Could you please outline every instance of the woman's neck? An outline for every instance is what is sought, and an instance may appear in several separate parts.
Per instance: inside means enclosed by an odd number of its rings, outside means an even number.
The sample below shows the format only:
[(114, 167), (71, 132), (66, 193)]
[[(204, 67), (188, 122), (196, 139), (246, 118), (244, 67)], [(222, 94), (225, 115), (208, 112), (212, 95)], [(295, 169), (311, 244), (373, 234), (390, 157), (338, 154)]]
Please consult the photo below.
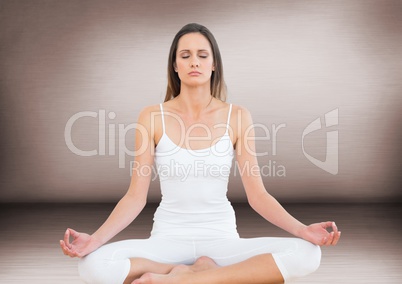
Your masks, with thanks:
[(199, 116), (203, 112), (204, 112), (211, 103), (213, 99), (210, 92), (210, 87), (206, 88), (202, 88), (199, 86), (195, 88), (190, 88), (183, 85), (180, 91), (180, 95), (176, 99), (178, 100), (181, 110), (195, 118)]

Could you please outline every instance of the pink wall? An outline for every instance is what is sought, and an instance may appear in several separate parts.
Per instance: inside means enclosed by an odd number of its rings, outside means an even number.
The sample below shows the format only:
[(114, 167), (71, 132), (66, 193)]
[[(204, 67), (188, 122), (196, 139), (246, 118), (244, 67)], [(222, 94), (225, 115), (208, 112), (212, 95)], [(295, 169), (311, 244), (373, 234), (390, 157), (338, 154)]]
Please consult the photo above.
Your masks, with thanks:
[[(125, 193), (130, 180), (130, 155), (119, 156), (124, 144), (133, 150), (134, 130), (128, 130), (124, 138), (118, 127), (127, 127), (136, 122), (139, 111), (145, 106), (161, 102), (164, 97), (168, 48), (175, 33), (186, 23), (197, 22), (206, 25), (214, 34), (221, 48), (229, 93), (228, 102), (245, 106), (252, 112), (255, 123), (260, 124), (257, 134), (264, 137), (264, 129), (270, 131), (271, 139), (258, 141), (258, 149), (269, 153), (259, 158), (268, 191), (281, 200), (305, 202), (314, 201), (386, 201), (401, 198), (402, 140), (401, 122), (402, 90), (402, 8), (399, 1), (132, 1), (2, 1), (0, 12), (0, 166), (0, 202), (25, 201), (115, 201)], [(69, 119), (80, 112), (91, 112), (98, 117), (84, 117), (73, 123), (71, 141), (81, 150), (98, 150), (97, 155), (87, 157), (76, 155), (66, 146), (65, 129)], [(233, 173), (228, 194), (233, 201), (245, 200), (239, 173)], [(302, 148), (303, 130), (317, 118), (321, 118), (322, 129), (306, 134)], [(159, 200), (158, 179), (151, 183), (150, 200)], [(99, 122), (104, 111), (105, 135), (99, 139)], [(281, 127), (274, 141), (273, 137), (274, 127)], [(311, 162), (308, 157), (313, 161), (328, 159), (327, 163)], [(106, 155), (100, 154), (103, 142)], [(330, 144), (327, 150), (327, 132)]]

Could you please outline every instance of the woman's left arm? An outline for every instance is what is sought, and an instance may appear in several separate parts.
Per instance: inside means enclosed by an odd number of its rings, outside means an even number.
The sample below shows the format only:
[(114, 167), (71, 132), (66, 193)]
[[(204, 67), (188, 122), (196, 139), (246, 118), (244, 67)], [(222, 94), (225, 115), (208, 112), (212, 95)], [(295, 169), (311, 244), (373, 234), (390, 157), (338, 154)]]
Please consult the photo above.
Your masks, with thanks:
[[(239, 121), (237, 131), (236, 144), (236, 155), (237, 165), (242, 175), (242, 182), (245, 189), (248, 201), (251, 207), (259, 214), (268, 221), (275, 225), (296, 236), (304, 239), (318, 245), (335, 245), (338, 241), (340, 237), (340, 232), (337, 228), (334, 222), (330, 221), (312, 224), (308, 226), (305, 225), (289, 214), (277, 200), (271, 195), (266, 190), (261, 177), (255, 149), (255, 136), (251, 114), (247, 109), (239, 107), (236, 116)], [(332, 232), (328, 232), (326, 228), (332, 228)]]

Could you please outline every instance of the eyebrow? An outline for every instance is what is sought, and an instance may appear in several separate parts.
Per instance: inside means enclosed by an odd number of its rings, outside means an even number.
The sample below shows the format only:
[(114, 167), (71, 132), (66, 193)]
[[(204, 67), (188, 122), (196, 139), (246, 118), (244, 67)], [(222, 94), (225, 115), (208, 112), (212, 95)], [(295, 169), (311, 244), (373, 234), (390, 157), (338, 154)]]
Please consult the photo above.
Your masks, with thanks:
[[(197, 50), (197, 52), (210, 52), (208, 50), (204, 49), (201, 49)], [(186, 52), (190, 52), (190, 50), (188, 49), (183, 49), (185, 50), (180, 50), (179, 53)]]

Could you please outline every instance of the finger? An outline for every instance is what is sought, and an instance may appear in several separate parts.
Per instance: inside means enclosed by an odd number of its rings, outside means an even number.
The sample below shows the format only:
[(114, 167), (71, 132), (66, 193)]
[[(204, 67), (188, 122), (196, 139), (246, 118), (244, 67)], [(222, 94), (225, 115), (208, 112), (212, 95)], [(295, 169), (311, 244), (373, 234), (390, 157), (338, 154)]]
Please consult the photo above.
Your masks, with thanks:
[(324, 237), (323, 237), (321, 242), (321, 246), (325, 246), (329, 243), (328, 242), (332, 241), (331, 234), (328, 232), (327, 231), (324, 235)]
[(322, 239), (321, 246), (326, 246), (330, 244), (331, 244), (332, 240), (333, 240), (333, 236), (332, 233), (328, 233), (327, 236)]
[(67, 255), (73, 257), (76, 255), (76, 252), (72, 250), (74, 249), (68, 247), (65, 243), (64, 241), (60, 240), (60, 244), (65, 255)]
[(64, 241), (62, 240), (59, 241), (60, 245), (60, 246), (64, 254), (66, 254), (64, 247)]
[(333, 241), (334, 237), (334, 232), (331, 232), (329, 235), (329, 236), (325, 244), (327, 246), (331, 245)]
[(79, 237), (80, 233), (79, 233), (76, 231), (72, 229), (69, 229), (71, 236), (75, 239)]
[(338, 230), (337, 226), (335, 222), (332, 222), (332, 228), (335, 233), (336, 235), (338, 231)]
[(67, 255), (69, 255), (70, 251), (69, 248), (68, 248), (63, 240), (60, 240), (60, 245), (64, 254)]
[(72, 251), (71, 250), (65, 243), (66, 242), (62, 241), (60, 243), (63, 251), (66, 255), (70, 255)]
[(333, 237), (332, 241), (330, 245), (336, 245), (337, 242), (340, 236), (339, 237), (339, 232), (336, 224), (335, 223), (334, 221), (332, 224), (332, 228), (333, 232), (331, 233), (333, 233)]
[(325, 229), (332, 226), (333, 224), (333, 222), (331, 221), (325, 221), (327, 222), (323, 222), (322, 221), (321, 226)]
[(326, 243), (328, 239), (327, 237), (324, 237), (321, 242), (322, 243), (318, 245), (323, 246), (326, 244)]
[(341, 233), (339, 230), (335, 235), (333, 241), (332, 240), (332, 245), (336, 245), (338, 242), (340, 238), (341, 234)]
[(64, 242), (66, 246), (70, 248), (71, 246), (70, 242), (69, 241), (70, 235), (70, 231), (71, 230), (67, 229), (64, 235)]

